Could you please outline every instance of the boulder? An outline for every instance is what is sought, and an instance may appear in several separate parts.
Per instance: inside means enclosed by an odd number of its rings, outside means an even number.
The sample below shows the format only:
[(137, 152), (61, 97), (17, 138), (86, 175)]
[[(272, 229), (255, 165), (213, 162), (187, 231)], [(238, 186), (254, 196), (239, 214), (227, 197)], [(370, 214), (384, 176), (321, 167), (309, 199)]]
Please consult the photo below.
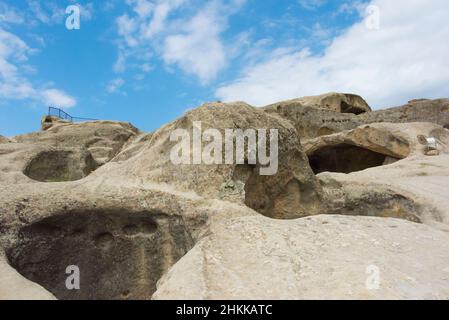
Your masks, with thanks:
[[(320, 210), (320, 187), (309, 166), (307, 158), (301, 147), (300, 139), (294, 127), (287, 121), (270, 115), (259, 109), (244, 103), (209, 103), (189, 112), (177, 120), (155, 131), (134, 157), (127, 149), (117, 156), (109, 166), (105, 166), (97, 171), (97, 175), (107, 175), (114, 164), (112, 175), (124, 177), (137, 177), (141, 180), (167, 184), (183, 191), (193, 191), (206, 198), (222, 199), (246, 205), (267, 216), (278, 218), (294, 218), (315, 213)], [(235, 130), (237, 129), (258, 131), (274, 129), (278, 130), (278, 163), (271, 175), (261, 175), (261, 169), (267, 166), (258, 163), (250, 165), (247, 153), (242, 164), (225, 164), (225, 138), (227, 129)], [(222, 164), (193, 164), (193, 143), (187, 150), (190, 163), (184, 164), (174, 164), (170, 156), (179, 141), (171, 141), (171, 134), (177, 130), (185, 130), (192, 140), (194, 123), (201, 123), (202, 133), (209, 129), (217, 129), (222, 139), (222, 149), (218, 157)], [(209, 142), (202, 141), (203, 152)]]

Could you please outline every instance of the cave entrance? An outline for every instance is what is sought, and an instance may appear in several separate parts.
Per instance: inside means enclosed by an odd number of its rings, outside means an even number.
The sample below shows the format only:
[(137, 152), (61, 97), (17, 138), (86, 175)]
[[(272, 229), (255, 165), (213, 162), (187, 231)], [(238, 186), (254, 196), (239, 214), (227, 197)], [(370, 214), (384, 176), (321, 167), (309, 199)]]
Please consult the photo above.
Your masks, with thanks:
[(327, 146), (316, 151), (309, 156), (309, 161), (313, 171), (317, 174), (324, 172), (331, 172), (348, 173), (360, 171), (373, 167), (378, 167), (386, 164), (390, 164), (400, 159), (393, 158), (386, 155), (353, 145), (345, 144), (338, 144), (340, 145)]
[[(51, 292), (59, 299), (150, 299), (156, 288), (156, 283), (163, 274), (193, 246), (192, 240), (184, 225), (182, 217), (162, 214), (121, 212), (104, 212), (99, 211), (76, 214), (65, 214), (51, 217), (23, 228), (20, 232), (20, 242), (7, 251), (8, 259), (12, 267), (28, 279), (39, 284)], [(67, 290), (66, 281), (70, 274), (66, 274), (67, 266), (78, 266), (80, 273), (80, 290)]]
[(359, 107), (353, 106), (343, 101), (341, 104), (341, 113), (351, 113), (357, 115), (359, 115), (364, 113), (367, 111), (365, 111)]

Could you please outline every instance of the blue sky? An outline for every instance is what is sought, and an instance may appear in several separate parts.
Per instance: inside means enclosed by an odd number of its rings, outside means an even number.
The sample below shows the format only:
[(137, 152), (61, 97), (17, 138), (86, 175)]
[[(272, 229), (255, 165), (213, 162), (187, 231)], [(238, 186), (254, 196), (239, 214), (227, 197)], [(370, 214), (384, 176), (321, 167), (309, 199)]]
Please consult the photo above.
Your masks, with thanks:
[[(204, 1), (188, 0), (108, 0), (104, 1), (36, 0), (0, 0), (0, 135), (11, 136), (39, 129), (39, 121), (49, 105), (60, 106), (74, 116), (131, 122), (141, 130), (151, 131), (183, 114), (187, 110), (208, 101), (224, 101), (243, 100), (259, 107), (280, 100), (332, 91), (354, 92), (363, 95), (374, 108), (398, 105), (414, 98), (449, 97), (449, 69), (449, 26), (447, 19), (449, 4), (446, 0), (384, 0), (348, 1), (326, 0), (221, 0)], [(72, 4), (80, 6), (80, 30), (67, 30), (65, 9)]]

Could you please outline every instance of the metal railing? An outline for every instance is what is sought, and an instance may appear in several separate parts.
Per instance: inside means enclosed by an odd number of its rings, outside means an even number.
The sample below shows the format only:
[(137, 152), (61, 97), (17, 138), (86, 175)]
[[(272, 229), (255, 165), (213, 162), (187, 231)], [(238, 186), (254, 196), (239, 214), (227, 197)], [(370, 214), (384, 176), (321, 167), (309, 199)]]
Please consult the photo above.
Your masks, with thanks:
[(77, 117), (73, 117), (63, 110), (59, 108), (53, 107), (49, 107), (48, 110), (48, 116), (52, 116), (57, 117), (63, 120), (66, 120), (71, 122), (82, 121), (96, 121), (99, 119), (85, 118)]

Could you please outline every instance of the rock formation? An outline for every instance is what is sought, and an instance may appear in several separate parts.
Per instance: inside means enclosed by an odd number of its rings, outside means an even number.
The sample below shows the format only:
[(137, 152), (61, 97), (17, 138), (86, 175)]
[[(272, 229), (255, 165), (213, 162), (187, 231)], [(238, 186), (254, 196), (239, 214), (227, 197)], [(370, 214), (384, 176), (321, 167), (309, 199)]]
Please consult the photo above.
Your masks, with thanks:
[(372, 111), (366, 101), (361, 97), (357, 95), (352, 94), (332, 93), (328, 93), (323, 95), (315, 96), (303, 97), (286, 102), (289, 103), (298, 103), (306, 107), (314, 107), (320, 109), (330, 110), (334, 112), (343, 113), (347, 113), (359, 115), (360, 114)]
[[(449, 294), (448, 277), (449, 270), (448, 266), (449, 234), (426, 226), (388, 218), (384, 219), (340, 216), (319, 216), (291, 221), (272, 220), (251, 216), (230, 219), (225, 219), (216, 223), (211, 235), (200, 242), (163, 277), (153, 298), (158, 299), (365, 299), (447, 299)], [(382, 277), (379, 289), (367, 290), (367, 272), (378, 269)]]
[[(263, 109), (271, 114), (275, 114), (291, 122), (302, 139), (314, 138), (352, 129), (364, 124), (387, 122), (396, 123), (427, 122), (438, 124), (446, 128), (449, 128), (449, 99), (428, 100), (424, 99), (411, 101), (407, 104), (403, 106), (388, 109), (356, 114), (350, 113), (342, 113), (335, 106), (333, 111), (328, 108), (322, 107), (318, 108), (307, 104), (302, 104), (300, 99), (295, 99), (274, 104), (263, 108)], [(347, 107), (348, 110), (357, 109), (359, 103)], [(353, 101), (364, 101), (360, 98)]]
[[(247, 205), (265, 215), (280, 218), (291, 218), (319, 212), (320, 208), (320, 186), (308, 164), (307, 158), (303, 151), (295, 129), (286, 121), (277, 117), (273, 117), (259, 109), (250, 106), (244, 103), (223, 104), (219, 103), (210, 103), (189, 112), (184, 116), (154, 132), (147, 143), (141, 145), (141, 149), (138, 154), (130, 157), (120, 154), (112, 162), (114, 166), (114, 175), (137, 177), (141, 180), (174, 185), (180, 190), (187, 191), (193, 191), (204, 197), (222, 199)], [(275, 175), (264, 176), (260, 175), (260, 166), (248, 164), (248, 155), (245, 155), (245, 161), (241, 164), (222, 164), (202, 165), (188, 164), (174, 165), (170, 159), (170, 153), (177, 142), (170, 141), (170, 133), (177, 129), (184, 129), (192, 133), (194, 122), (201, 122), (203, 132), (208, 129), (213, 128), (219, 130), (224, 135), (225, 129), (266, 129), (275, 128), (279, 130), (279, 160), (278, 169)], [(106, 166), (99, 169), (96, 174), (101, 175), (110, 169)]]
[[(0, 299), (305, 299), (312, 298), (335, 299), (449, 299), (449, 129), (449, 100), (417, 100), (396, 108), (373, 112), (363, 99), (355, 95), (333, 93), (315, 97), (305, 97), (257, 109), (245, 103), (208, 103), (151, 133), (141, 132), (128, 123), (105, 121), (73, 123), (50, 117), (43, 117), (42, 131), (10, 138), (0, 138)], [(241, 163), (175, 164), (171, 159), (172, 151), (179, 142), (171, 138), (174, 131), (195, 132), (200, 122), (202, 133), (213, 128), (219, 136), (226, 136), (226, 130), (278, 130), (278, 167), (274, 175), (260, 175), (261, 165), (252, 163), (248, 152)], [(67, 290), (68, 266), (79, 267), (82, 285), (79, 290)], [(378, 289), (367, 285), (367, 273), (374, 270), (380, 274)], [(434, 137), (438, 152), (431, 157), (422, 141)], [(214, 159), (224, 159), (225, 148), (220, 148)], [(194, 158), (193, 146), (189, 146), (189, 159)], [(199, 147), (206, 151), (208, 143), (204, 141)]]
[(9, 141), (9, 139), (7, 139), (7, 138), (0, 135), (0, 143), (2, 144), (10, 142)]

